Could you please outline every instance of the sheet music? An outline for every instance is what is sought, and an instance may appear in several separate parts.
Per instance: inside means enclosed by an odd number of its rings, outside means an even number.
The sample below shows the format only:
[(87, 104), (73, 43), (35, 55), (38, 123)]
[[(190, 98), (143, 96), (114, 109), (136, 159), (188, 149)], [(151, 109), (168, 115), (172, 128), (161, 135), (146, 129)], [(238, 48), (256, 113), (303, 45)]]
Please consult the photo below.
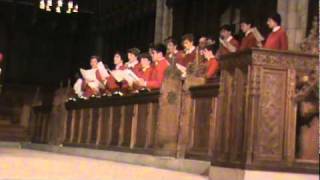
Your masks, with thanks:
[(117, 82), (120, 82), (124, 80), (124, 77), (123, 70), (113, 70), (110, 72), (113, 77), (114, 77)]
[(103, 79), (104, 79), (110, 76), (107, 70), (102, 62), (99, 62), (98, 64), (98, 68), (99, 72)]
[(186, 77), (187, 71), (186, 73), (187, 69), (187, 68), (182, 65), (178, 63), (176, 63), (176, 66), (179, 71), (181, 71), (182, 75), (182, 77)]
[(81, 68), (80, 71), (81, 74), (84, 79), (89, 82), (91, 81), (95, 81), (97, 80), (96, 75), (96, 70), (94, 69), (86, 70)]

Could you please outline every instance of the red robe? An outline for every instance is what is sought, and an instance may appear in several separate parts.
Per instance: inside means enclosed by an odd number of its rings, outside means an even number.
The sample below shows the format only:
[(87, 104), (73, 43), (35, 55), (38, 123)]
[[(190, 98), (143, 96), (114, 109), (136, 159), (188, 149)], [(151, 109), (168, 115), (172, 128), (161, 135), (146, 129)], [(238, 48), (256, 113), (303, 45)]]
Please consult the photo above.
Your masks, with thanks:
[(190, 53), (185, 53), (183, 57), (183, 53), (182, 53), (180, 58), (179, 59), (178, 57), (176, 62), (185, 67), (187, 67), (189, 64), (194, 62), (196, 58), (196, 48)]
[(166, 59), (164, 59), (158, 62), (157, 62), (154, 68), (154, 72), (152, 76), (151, 80), (147, 81), (147, 88), (152, 89), (160, 89), (165, 76), (165, 73), (170, 64), (169, 63)]
[[(120, 86), (119, 85), (116, 81), (114, 77), (111, 75), (107, 78), (106, 89), (106, 90), (112, 92), (120, 90)], [(127, 68), (123, 65), (117, 68), (115, 69), (118, 70), (124, 70)]]
[(271, 32), (268, 37), (264, 46), (264, 48), (270, 49), (281, 50), (288, 50), (288, 38), (286, 33), (284, 29), (280, 27), (280, 29), (274, 32)]
[(242, 39), (240, 47), (240, 50), (250, 49), (251, 48), (258, 47), (258, 43), (255, 37), (251, 31), (249, 34), (248, 34)]
[[(139, 76), (138, 77), (142, 76), (143, 72), (142, 71), (142, 67), (140, 63), (137, 64), (133, 66), (135, 67), (128, 67), (126, 68), (132, 70), (133, 73), (134, 71), (135, 75)], [(121, 81), (121, 89), (125, 91), (129, 91), (130, 89), (129, 85), (127, 81), (123, 81), (122, 83)]]
[(138, 76), (138, 77), (144, 79), (142, 80), (148, 81), (152, 80), (154, 70), (153, 67), (150, 67), (146, 69), (142, 69), (142, 73), (139, 75)]
[(219, 64), (217, 60), (215, 59), (217, 58), (214, 58), (210, 59), (210, 60), (206, 62), (208, 67), (206, 75), (206, 78), (211, 79), (209, 78), (213, 78), (218, 70), (219, 66)]
[(172, 61), (172, 58), (174, 58), (176, 63), (183, 63), (184, 57), (185, 56), (183, 51), (177, 51), (177, 52), (171, 55), (172, 56), (168, 55), (167, 58), (168, 59), (170, 63), (174, 63), (170, 61)]
[[(227, 48), (222, 45), (220, 45), (220, 47), (217, 53), (219, 56), (220, 56), (232, 53), (233, 52), (230, 52)], [(232, 37), (233, 38), (229, 41), (236, 49), (237, 52), (240, 46), (239, 43), (236, 39)]]
[[(91, 88), (84, 80), (82, 84), (83, 96), (86, 97), (90, 97), (96, 95), (98, 95), (100, 92), (100, 90), (96, 90)], [(99, 71), (100, 70), (96, 70), (96, 76), (97, 80), (101, 82), (102, 84), (103, 82), (103, 80), (101, 75)]]

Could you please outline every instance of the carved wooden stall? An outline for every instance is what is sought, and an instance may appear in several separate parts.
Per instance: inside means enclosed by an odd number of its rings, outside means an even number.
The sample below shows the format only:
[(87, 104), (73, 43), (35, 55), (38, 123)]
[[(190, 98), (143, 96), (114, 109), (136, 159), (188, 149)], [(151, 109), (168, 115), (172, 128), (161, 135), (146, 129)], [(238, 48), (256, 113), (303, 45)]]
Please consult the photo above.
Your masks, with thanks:
[(122, 151), (130, 151), (143, 152), (147, 153), (154, 145), (155, 133), (155, 127), (157, 122), (157, 118), (159, 91), (121, 97), (106, 97), (87, 100), (79, 100), (76, 102), (70, 101), (65, 105), (68, 111), (68, 115), (65, 121), (64, 136), (64, 145), (90, 147), (95, 148), (110, 149)]
[[(167, 73), (166, 78), (161, 90), (120, 97), (109, 97), (93, 98), (86, 100), (69, 101), (65, 104), (66, 112), (64, 116), (51, 116), (51, 125), (55, 122), (63, 122), (56, 129), (52, 138), (62, 139), (53, 142), (62, 143), (67, 146), (86, 147), (139, 153), (143, 153), (181, 158), (211, 160), (213, 166), (238, 168), (286, 171), (318, 172), (318, 142), (317, 123), (319, 119), (317, 113), (313, 113), (310, 121), (310, 113), (306, 113), (300, 103), (306, 100), (297, 97), (299, 91), (306, 91), (307, 104), (318, 107), (318, 103), (312, 95), (316, 90), (301, 87), (301, 79), (312, 79), (310, 73), (318, 72), (317, 55), (259, 49), (254, 49), (224, 56), (220, 61), (221, 73), (220, 78), (213, 82), (204, 81), (203, 74), (198, 71), (191, 72), (183, 84), (175, 68), (171, 67)], [(44, 131), (47, 127), (46, 116), (47, 111), (43, 108), (39, 108), (40, 114), (35, 107), (33, 118), (35, 122), (33, 137), (34, 142), (46, 142)], [(318, 88), (318, 80), (311, 83), (302, 83)], [(310, 139), (310, 143), (303, 141)], [(196, 69), (202, 68), (200, 64)]]
[[(215, 128), (215, 134), (214, 139), (211, 139), (213, 145), (212, 166), (218, 166), (233, 167), (251, 169), (262, 169), (291, 171), (292, 170), (307, 172), (317, 172), (319, 161), (317, 155), (310, 159), (302, 159), (298, 158), (297, 153), (298, 146), (297, 141), (299, 134), (297, 134), (299, 127), (297, 125), (300, 119), (297, 118), (297, 104), (294, 99), (296, 92), (296, 88), (297, 80), (313, 71), (317, 71), (318, 67), (318, 55), (313, 55), (300, 53), (275, 51), (259, 49), (252, 49), (254, 50), (234, 54), (223, 57), (220, 62), (221, 68), (220, 90), (218, 101), (218, 116)], [(318, 140), (317, 132), (311, 136)], [(310, 143), (318, 143), (318, 141), (310, 140)]]

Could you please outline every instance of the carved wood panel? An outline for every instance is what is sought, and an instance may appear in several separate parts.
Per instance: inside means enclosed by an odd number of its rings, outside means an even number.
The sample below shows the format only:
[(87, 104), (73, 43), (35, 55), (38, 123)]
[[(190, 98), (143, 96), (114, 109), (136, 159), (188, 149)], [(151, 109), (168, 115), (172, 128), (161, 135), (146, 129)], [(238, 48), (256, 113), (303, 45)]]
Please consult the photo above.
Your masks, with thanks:
[(256, 131), (255, 148), (254, 152), (256, 160), (262, 160), (269, 161), (267, 160), (279, 161), (283, 159), (284, 146), (283, 141), (284, 143), (285, 110), (286, 100), (286, 85), (287, 75), (286, 71), (280, 71), (269, 69), (264, 69), (263, 71), (261, 83), (261, 93), (259, 119), (257, 119)]

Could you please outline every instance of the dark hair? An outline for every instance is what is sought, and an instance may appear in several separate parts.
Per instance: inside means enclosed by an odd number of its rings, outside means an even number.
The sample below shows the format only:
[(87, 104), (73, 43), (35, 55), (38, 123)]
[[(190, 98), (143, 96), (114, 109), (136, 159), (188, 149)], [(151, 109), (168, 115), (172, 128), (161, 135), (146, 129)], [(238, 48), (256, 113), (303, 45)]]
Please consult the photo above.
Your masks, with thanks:
[(141, 55), (140, 53), (139, 60), (140, 62), (142, 58), (148, 59), (151, 63), (152, 59), (150, 55), (149, 54), (149, 53), (142, 53)]
[(249, 18), (242, 18), (240, 21), (240, 23), (250, 24), (252, 27), (254, 25), (252, 20)]
[(207, 49), (208, 51), (212, 51), (213, 54), (217, 54), (215, 53), (217, 52), (219, 47), (217, 46), (219, 45), (213, 44), (209, 44), (211, 45), (208, 45), (203, 49)]
[(228, 31), (232, 33), (233, 31), (233, 29), (231, 25), (230, 25), (224, 24), (226, 25), (221, 26), (220, 30), (222, 30), (220, 31), (224, 30)]
[(117, 53), (119, 55), (122, 60), (123, 61), (124, 61), (123, 56), (124, 58), (123, 53), (119, 52), (121, 51), (117, 51), (114, 53), (114, 57)]
[(140, 52), (141, 51), (137, 48), (132, 48), (128, 50), (127, 53), (129, 53), (134, 54), (137, 58), (139, 56)]
[(97, 59), (98, 62), (102, 61), (100, 60), (102, 59), (98, 56), (94, 55), (90, 57), (90, 61), (92, 59)]
[(171, 37), (170, 37), (165, 40), (166, 44), (171, 43), (175, 45), (176, 47), (178, 45), (177, 41)]
[(186, 34), (182, 36), (182, 41), (188, 40), (189, 41), (193, 42), (194, 40), (194, 38), (193, 34), (189, 33), (191, 34)]
[(281, 21), (281, 15), (277, 12), (271, 14), (267, 17), (273, 19), (278, 25), (282, 25), (281, 24), (282, 19)]
[(160, 43), (158, 44), (156, 44), (154, 48), (155, 51), (159, 53), (161, 52), (163, 55), (164, 57), (166, 53), (166, 46)]
[(148, 47), (148, 49), (154, 49), (154, 43), (150, 43)]

